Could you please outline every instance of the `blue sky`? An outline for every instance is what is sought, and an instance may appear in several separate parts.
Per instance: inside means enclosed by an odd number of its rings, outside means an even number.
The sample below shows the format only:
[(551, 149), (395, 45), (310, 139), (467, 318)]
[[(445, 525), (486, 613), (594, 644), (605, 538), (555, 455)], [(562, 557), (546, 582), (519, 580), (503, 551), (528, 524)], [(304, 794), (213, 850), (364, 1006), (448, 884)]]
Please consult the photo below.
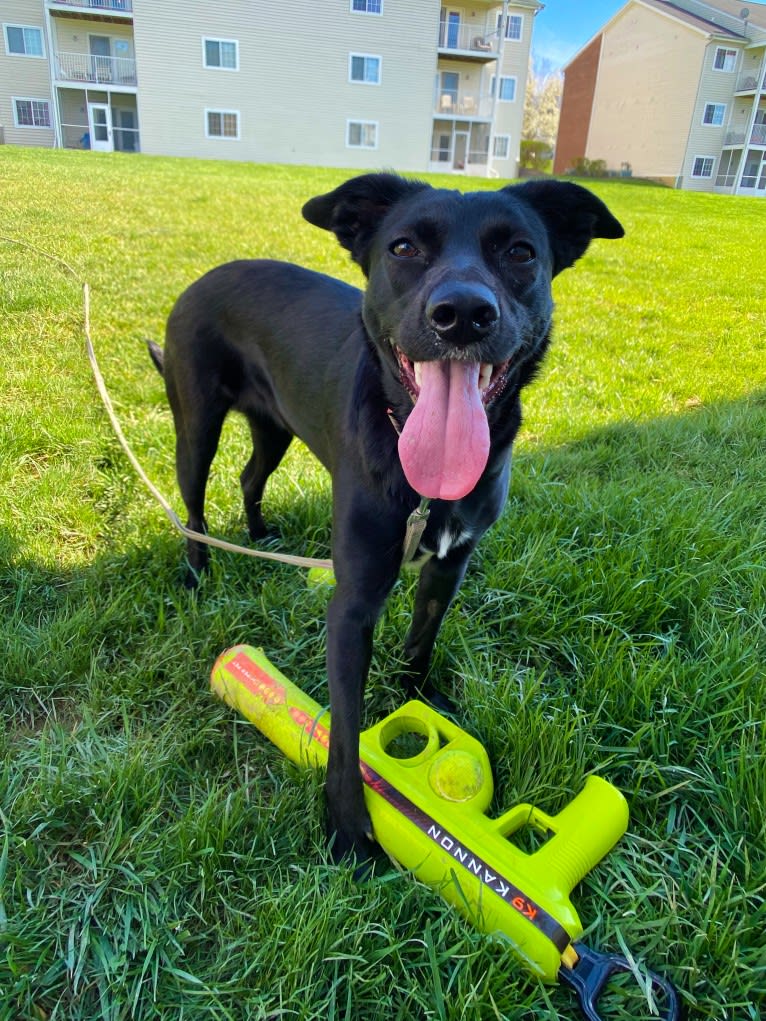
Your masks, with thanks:
[(545, 60), (550, 65), (550, 69), (561, 68), (628, 0), (543, 0), (545, 5), (535, 18), (532, 49), (536, 60)]

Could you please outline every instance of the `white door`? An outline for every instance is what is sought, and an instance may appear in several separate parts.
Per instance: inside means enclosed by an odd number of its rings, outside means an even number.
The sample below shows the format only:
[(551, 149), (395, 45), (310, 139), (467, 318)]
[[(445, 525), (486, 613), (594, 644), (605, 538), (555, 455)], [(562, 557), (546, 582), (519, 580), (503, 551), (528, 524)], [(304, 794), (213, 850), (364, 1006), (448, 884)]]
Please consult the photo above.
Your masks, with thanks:
[(454, 138), (454, 151), (453, 168), (456, 170), (464, 170), (468, 159), (469, 133), (464, 131), (455, 131)]
[(98, 82), (109, 82), (113, 80), (111, 52), (111, 37), (104, 36), (90, 35), (89, 40), (92, 79)]
[(456, 49), (461, 47), (460, 31), (461, 13), (459, 10), (450, 10), (446, 8), (441, 8), (440, 17), (440, 47), (445, 48)]
[(114, 147), (111, 113), (109, 105), (105, 104), (89, 103), (88, 108), (90, 139), (90, 148), (95, 151), (112, 152)]

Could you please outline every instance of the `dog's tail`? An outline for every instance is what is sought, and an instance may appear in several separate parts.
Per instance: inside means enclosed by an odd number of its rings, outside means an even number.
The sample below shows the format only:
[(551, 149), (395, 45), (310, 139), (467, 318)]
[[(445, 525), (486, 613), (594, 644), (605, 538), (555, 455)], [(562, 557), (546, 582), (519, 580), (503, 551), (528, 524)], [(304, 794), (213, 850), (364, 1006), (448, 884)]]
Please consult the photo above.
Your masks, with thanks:
[(148, 339), (146, 342), (149, 354), (155, 366), (160, 374), (164, 376), (164, 352), (160, 345)]

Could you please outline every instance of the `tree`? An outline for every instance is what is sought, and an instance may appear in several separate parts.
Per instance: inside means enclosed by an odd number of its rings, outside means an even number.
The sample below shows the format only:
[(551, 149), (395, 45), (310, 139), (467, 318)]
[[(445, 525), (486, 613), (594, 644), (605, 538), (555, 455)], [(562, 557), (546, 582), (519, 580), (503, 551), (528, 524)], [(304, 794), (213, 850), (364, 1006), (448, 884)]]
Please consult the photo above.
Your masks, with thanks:
[(526, 93), (522, 134), (522, 154), (521, 165), (538, 170), (551, 158), (555, 146), (563, 85), (563, 74), (544, 62), (536, 64), (530, 59)]

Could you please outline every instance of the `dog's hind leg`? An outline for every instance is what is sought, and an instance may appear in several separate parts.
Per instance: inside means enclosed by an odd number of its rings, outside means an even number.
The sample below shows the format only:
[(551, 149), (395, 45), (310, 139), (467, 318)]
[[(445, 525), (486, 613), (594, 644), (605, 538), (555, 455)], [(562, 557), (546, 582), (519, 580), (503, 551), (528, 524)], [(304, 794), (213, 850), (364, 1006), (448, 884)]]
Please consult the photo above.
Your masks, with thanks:
[(262, 514), (262, 498), (266, 482), (281, 461), (292, 439), (292, 433), (274, 422), (255, 415), (249, 415), (248, 419), (252, 438), (253, 452), (240, 477), (249, 534), (252, 539), (258, 539), (270, 534)]
[[(204, 417), (195, 415), (189, 416), (175, 410), (177, 406), (171, 399), (176, 427), (176, 469), (178, 483), (187, 512), (187, 528), (202, 533), (207, 533), (207, 525), (204, 514), (205, 493), (211, 465), (216, 452), (224, 420), (229, 409), (225, 404), (206, 408)], [(208, 546), (193, 539), (187, 539), (188, 571), (185, 580), (186, 588), (197, 587), (200, 575), (208, 566)]]

